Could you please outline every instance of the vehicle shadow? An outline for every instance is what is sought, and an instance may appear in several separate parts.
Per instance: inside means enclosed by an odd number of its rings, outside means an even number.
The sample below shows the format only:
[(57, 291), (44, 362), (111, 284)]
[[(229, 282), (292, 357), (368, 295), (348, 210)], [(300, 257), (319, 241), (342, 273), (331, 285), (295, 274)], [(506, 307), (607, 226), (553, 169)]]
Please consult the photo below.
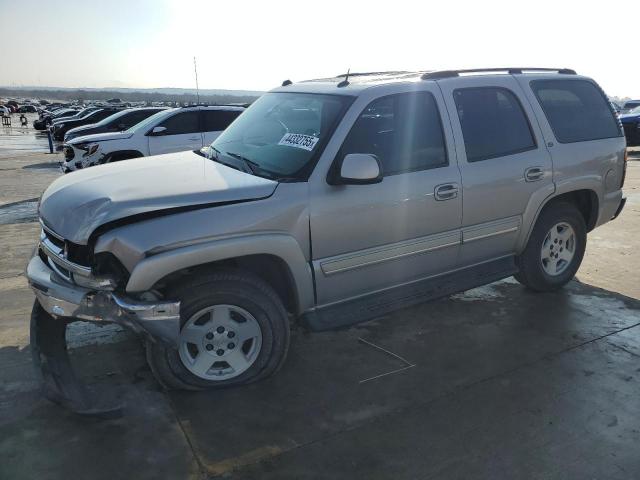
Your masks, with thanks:
[[(99, 421), (77, 417), (39, 398), (25, 373), (26, 391), (3, 391), (0, 396), (0, 457), (10, 478), (33, 478), (47, 472), (55, 478), (72, 472), (95, 473), (98, 478), (182, 478), (201, 469), (208, 475), (245, 474), (250, 478), (317, 478), (316, 451), (347, 436), (394, 418), (404, 431), (385, 423), (386, 433), (371, 434), (369, 458), (380, 469), (385, 435), (399, 443), (411, 433), (430, 445), (451, 444), (448, 461), (453, 461), (459, 445), (482, 449), (484, 442), (478, 437), (469, 445), (469, 428), (467, 412), (481, 407), (497, 426), (506, 409), (516, 416), (522, 415), (509, 384), (532, 410), (541, 402), (555, 415), (563, 415), (563, 434), (580, 427), (583, 412), (600, 408), (596, 395), (585, 395), (575, 413), (544, 403), (577, 389), (605, 389), (617, 405), (621, 394), (640, 393), (637, 383), (625, 383), (627, 390), (602, 380), (612, 371), (625, 372), (636, 363), (627, 364), (629, 355), (640, 354), (640, 301), (574, 281), (559, 293), (535, 294), (509, 279), (443, 299), (419, 305), (337, 332), (311, 333), (294, 326), (288, 360), (277, 376), (253, 385), (206, 392), (161, 391), (146, 366), (142, 347), (134, 341), (72, 351), (75, 365), (93, 388), (115, 388), (126, 405), (123, 419)], [(343, 456), (359, 458), (361, 469), (341, 478), (389, 478), (368, 465), (353, 438), (335, 458), (339, 465)], [(403, 451), (405, 465), (420, 464), (424, 475), (436, 473), (437, 463), (428, 464), (435, 451), (412, 455)], [(1, 364), (27, 364), (28, 349), (0, 348)], [(509, 435), (533, 436), (532, 425), (518, 422), (507, 425)], [(619, 350), (609, 342), (626, 331), (625, 339)], [(407, 412), (425, 417), (403, 424)], [(457, 402), (471, 402), (462, 410), (448, 411)], [(295, 459), (309, 448), (310, 463)], [(593, 429), (594, 438), (606, 444), (609, 439)], [(576, 362), (574, 355), (582, 355), (586, 358)], [(445, 427), (438, 416), (448, 418)]]

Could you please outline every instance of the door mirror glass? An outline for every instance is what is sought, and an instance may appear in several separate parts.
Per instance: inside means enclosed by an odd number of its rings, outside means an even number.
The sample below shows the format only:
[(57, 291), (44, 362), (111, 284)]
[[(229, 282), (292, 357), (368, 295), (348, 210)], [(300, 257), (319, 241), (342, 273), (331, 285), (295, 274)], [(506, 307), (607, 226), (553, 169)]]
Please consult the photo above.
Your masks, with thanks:
[(155, 126), (150, 133), (151, 135), (156, 136), (162, 135), (166, 133), (167, 128), (162, 126)]
[(352, 184), (357, 185), (378, 183), (382, 181), (382, 169), (378, 159), (374, 154), (352, 153), (345, 156), (342, 163), (339, 176), (334, 183), (339, 184)]

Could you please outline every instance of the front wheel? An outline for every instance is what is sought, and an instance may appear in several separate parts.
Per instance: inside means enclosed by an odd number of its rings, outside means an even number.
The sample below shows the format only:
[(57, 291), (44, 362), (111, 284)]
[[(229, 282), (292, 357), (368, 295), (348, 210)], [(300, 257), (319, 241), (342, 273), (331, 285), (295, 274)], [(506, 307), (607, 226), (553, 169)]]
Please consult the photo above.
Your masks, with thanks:
[(181, 331), (177, 348), (147, 341), (147, 359), (156, 377), (165, 388), (190, 389), (214, 388), (249, 383), (265, 378), (276, 372), (285, 359), (289, 343), (289, 324), (286, 311), (276, 292), (261, 279), (249, 273), (240, 271), (226, 271), (201, 276), (171, 292), (171, 296), (181, 301)]
[(525, 249), (517, 260), (519, 272), (514, 276), (519, 282), (536, 291), (552, 291), (561, 288), (574, 277), (582, 261), (586, 246), (586, 226), (583, 216), (574, 205), (564, 202), (555, 202), (545, 207), (538, 219)]

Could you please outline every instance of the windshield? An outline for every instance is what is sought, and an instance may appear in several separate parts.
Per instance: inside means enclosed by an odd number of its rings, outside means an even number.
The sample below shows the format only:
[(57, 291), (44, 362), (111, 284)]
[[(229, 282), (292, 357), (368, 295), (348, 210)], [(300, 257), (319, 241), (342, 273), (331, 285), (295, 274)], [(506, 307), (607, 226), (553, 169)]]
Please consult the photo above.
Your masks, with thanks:
[(169, 110), (162, 110), (150, 116), (126, 130), (127, 133), (134, 133), (141, 130), (145, 129), (154, 124), (160, 119), (162, 118), (170, 112), (176, 109), (171, 109)]
[(252, 164), (256, 173), (275, 178), (303, 178), (311, 172), (315, 160), (340, 119), (353, 99), (347, 96), (294, 93), (269, 93), (262, 96), (243, 113), (211, 144), (209, 157), (224, 163), (235, 163), (233, 159)]
[(627, 113), (640, 114), (640, 106), (638, 106), (633, 108)]

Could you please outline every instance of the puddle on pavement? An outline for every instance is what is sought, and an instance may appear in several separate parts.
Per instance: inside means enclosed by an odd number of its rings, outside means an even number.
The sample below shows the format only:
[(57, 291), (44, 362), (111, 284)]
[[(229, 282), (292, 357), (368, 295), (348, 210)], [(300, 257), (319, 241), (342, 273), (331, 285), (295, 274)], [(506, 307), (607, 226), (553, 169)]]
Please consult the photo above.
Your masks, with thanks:
[(2, 206), (0, 206), (0, 225), (35, 222), (38, 221), (37, 206), (37, 199), (31, 199)]

